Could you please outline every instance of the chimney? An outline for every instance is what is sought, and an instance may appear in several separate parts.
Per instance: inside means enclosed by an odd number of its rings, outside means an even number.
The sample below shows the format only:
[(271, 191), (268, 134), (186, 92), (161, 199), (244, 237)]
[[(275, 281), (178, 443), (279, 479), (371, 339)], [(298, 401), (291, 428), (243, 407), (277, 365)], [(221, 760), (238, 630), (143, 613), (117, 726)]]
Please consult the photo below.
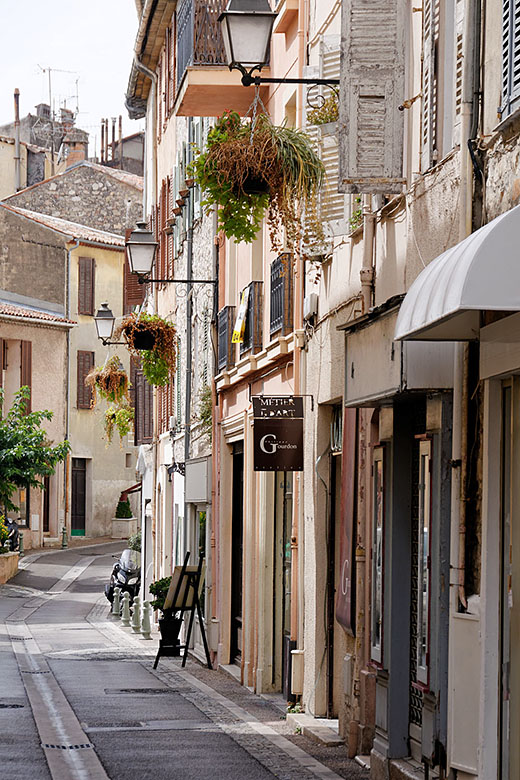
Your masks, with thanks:
[(119, 115), (119, 167), (122, 171), (123, 167), (123, 154), (122, 131), (122, 115)]
[(109, 158), (108, 150), (109, 144), (109, 122), (108, 118), (105, 118), (105, 162), (108, 162)]
[(104, 120), (103, 118), (101, 121), (101, 133), (100, 154), (100, 160), (103, 165), (104, 162), (104, 147), (105, 149), (104, 142), (104, 133), (105, 129)]
[(116, 118), (112, 116), (112, 132), (111, 153), (111, 159), (114, 160), (115, 158), (115, 152), (116, 122)]
[(15, 118), (14, 123), (15, 145), (15, 152), (14, 156), (15, 168), (15, 192), (18, 192), (21, 188), (21, 171), (20, 148), (20, 127), (19, 104), (19, 89), (15, 87), (14, 94), (14, 110)]

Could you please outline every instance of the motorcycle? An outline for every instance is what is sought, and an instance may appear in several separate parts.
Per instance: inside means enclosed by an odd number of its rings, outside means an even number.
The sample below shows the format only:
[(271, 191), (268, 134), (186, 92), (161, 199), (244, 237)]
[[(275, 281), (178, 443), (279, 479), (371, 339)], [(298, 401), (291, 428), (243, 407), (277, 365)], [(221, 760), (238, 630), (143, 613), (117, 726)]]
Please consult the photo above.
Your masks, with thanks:
[(114, 555), (118, 560), (114, 565), (109, 582), (104, 588), (105, 596), (111, 604), (114, 597), (114, 588), (119, 587), (122, 593), (126, 591), (130, 594), (130, 603), (133, 603), (135, 596), (139, 593), (141, 580), (141, 556), (139, 552), (129, 549), (124, 549), (120, 556)]

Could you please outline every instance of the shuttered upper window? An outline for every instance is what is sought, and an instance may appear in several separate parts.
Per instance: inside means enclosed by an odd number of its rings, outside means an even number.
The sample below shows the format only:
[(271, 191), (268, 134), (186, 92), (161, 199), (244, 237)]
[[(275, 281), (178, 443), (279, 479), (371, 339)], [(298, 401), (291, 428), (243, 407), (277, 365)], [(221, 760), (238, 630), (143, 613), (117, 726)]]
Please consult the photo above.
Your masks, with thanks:
[(85, 385), (85, 379), (87, 375), (94, 366), (94, 352), (81, 350), (77, 350), (77, 400), (76, 405), (78, 409), (90, 409), (92, 400), (92, 392), (90, 387)]
[(135, 445), (139, 445), (151, 442), (153, 437), (153, 389), (144, 376), (142, 370), (138, 369), (135, 373), (134, 378), (135, 406), (135, 420), (134, 427)]
[[(32, 389), (32, 343), (29, 341), (21, 341), (20, 344), (21, 349), (20, 360), (20, 387), (26, 386)], [(26, 402), (26, 413), (31, 412), (31, 395)]]
[(95, 303), (94, 299), (95, 281), (95, 264), (93, 258), (83, 257), (79, 257), (78, 270), (78, 314), (89, 315), (94, 315), (94, 309)]
[[(125, 315), (134, 311), (135, 307), (141, 305), (144, 299), (146, 289), (144, 284), (139, 283), (139, 279), (137, 274), (131, 274), (127, 255), (125, 250), (124, 271), (124, 284), (123, 307), (123, 312)], [(125, 236), (125, 241), (127, 241), (132, 231), (127, 229)]]
[(503, 11), (502, 42), (503, 60), (502, 83), (502, 99), (501, 114), (503, 118), (520, 106), (520, 0), (503, 0)]

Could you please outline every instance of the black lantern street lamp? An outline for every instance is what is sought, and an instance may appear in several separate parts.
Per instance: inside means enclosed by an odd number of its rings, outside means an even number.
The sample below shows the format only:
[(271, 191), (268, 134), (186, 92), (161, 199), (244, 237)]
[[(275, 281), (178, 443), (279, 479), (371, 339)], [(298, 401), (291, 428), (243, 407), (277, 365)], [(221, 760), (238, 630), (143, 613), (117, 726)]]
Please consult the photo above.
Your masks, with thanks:
[(242, 82), (243, 86), (259, 85), (265, 83), (287, 83), (335, 86), (339, 85), (339, 79), (303, 79), (287, 78), (281, 79), (257, 76), (252, 75), (255, 70), (259, 71), (268, 63), (270, 43), (273, 26), (277, 13), (271, 10), (268, 0), (229, 0), (226, 10), (219, 16), (218, 20), (221, 24), (224, 44), (230, 70), (237, 69), (242, 73)]
[(98, 338), (104, 346), (116, 343), (110, 341), (114, 330), (115, 318), (107, 303), (106, 302), (101, 304), (101, 306), (94, 318)]
[(139, 275), (140, 277), (150, 273), (153, 265), (157, 245), (152, 232), (148, 230), (146, 222), (138, 222), (137, 227), (130, 235), (126, 245), (130, 269), (131, 272)]

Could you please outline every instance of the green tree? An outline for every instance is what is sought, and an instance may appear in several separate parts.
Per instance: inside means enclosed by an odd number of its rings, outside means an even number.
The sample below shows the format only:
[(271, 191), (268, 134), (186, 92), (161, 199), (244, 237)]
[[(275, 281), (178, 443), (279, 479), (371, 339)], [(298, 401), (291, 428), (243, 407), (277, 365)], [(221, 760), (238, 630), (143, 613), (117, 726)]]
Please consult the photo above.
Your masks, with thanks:
[[(11, 499), (17, 488), (39, 487), (43, 489), (43, 478), (54, 473), (56, 465), (65, 459), (70, 449), (69, 441), (63, 441), (53, 447), (41, 425), (44, 420), (52, 420), (53, 412), (46, 410), (26, 413), (26, 402), (30, 395), (30, 388), (22, 387), (17, 392), (11, 407), (4, 418), (0, 418), (0, 505), (7, 510), (14, 510), (18, 508)], [(0, 411), (3, 407), (4, 393), (0, 388)]]

